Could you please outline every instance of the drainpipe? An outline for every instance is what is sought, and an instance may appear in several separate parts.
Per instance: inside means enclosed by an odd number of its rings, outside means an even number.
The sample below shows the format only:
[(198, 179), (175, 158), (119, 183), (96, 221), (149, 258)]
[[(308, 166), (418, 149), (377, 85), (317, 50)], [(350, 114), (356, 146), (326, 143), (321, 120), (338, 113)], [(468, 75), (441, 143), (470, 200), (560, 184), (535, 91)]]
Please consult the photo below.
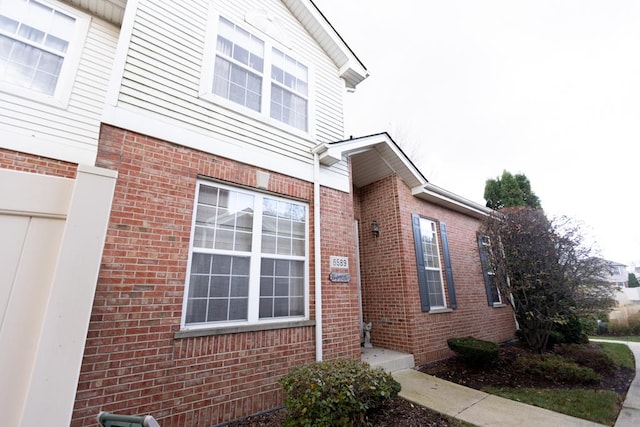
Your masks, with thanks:
[(322, 295), (321, 282), (322, 278), (321, 265), (321, 244), (320, 221), (320, 162), (318, 153), (314, 151), (314, 243), (315, 275), (315, 299), (316, 321), (316, 361), (321, 362), (323, 358), (322, 329)]

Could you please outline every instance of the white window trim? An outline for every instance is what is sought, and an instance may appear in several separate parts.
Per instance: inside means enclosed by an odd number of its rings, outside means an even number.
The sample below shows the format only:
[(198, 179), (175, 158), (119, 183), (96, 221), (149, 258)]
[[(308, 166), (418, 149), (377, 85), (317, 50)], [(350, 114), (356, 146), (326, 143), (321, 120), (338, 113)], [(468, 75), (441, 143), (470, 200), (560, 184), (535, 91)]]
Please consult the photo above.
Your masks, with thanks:
[[(444, 282), (442, 263), (442, 258), (440, 255), (441, 246), (440, 248), (440, 240), (438, 234), (439, 228), (437, 222), (426, 218), (420, 217), (420, 223), (425, 222), (429, 224), (433, 224), (434, 228), (433, 232), (435, 236), (435, 244), (438, 258), (439, 268), (429, 267), (425, 264), (425, 270), (434, 271), (438, 271), (440, 279), (440, 286), (442, 294), (444, 305), (432, 305), (430, 300), (429, 302), (430, 312), (434, 310), (439, 310), (447, 308), (447, 295), (445, 291)], [(422, 232), (422, 224), (421, 226), (421, 234)], [(428, 291), (428, 283), (427, 285), (427, 293)]]
[[(315, 71), (310, 61), (301, 60), (289, 47), (274, 39), (254, 26), (249, 25), (245, 22), (240, 22), (232, 17), (222, 14), (215, 10), (214, 4), (210, 2), (208, 21), (208, 25), (204, 48), (199, 88), (199, 97), (204, 100), (221, 106), (257, 121), (262, 122), (286, 132), (308, 140), (315, 140), (315, 104), (313, 95), (315, 91)], [(264, 43), (264, 70), (262, 74), (262, 90), (261, 111), (257, 112), (213, 93), (212, 89), (219, 22), (220, 15), (239, 27), (260, 38)], [(272, 51), (274, 47), (302, 63), (308, 68), (307, 122), (307, 132), (270, 117), (271, 87), (271, 63)]]
[[(494, 280), (494, 284), (497, 292), (498, 297), (498, 301), (493, 301), (492, 303), (494, 307), (501, 307), (505, 305), (503, 297), (500, 288), (497, 283), (495, 271), (488, 269), (487, 265), (486, 274), (490, 276), (493, 276)], [(481, 241), (483, 247), (488, 248), (486, 251), (490, 251), (491, 246), (489, 237), (483, 234)], [(485, 267), (483, 264), (482, 268), (485, 269)], [(489, 254), (485, 255), (486, 256)]]
[[(186, 275), (181, 318), (181, 331), (216, 329), (259, 325), (278, 324), (289, 325), (292, 321), (309, 321), (310, 311), (309, 278), (309, 205), (304, 202), (289, 199), (274, 194), (227, 185), (215, 181), (205, 180), (197, 180), (193, 203), (193, 207)], [(298, 203), (306, 206), (305, 241), (304, 272), (305, 270), (304, 287), (305, 308), (303, 316), (297, 316), (259, 319), (260, 277), (259, 271), (262, 252), (258, 251), (261, 241), (261, 233), (252, 233), (252, 247), (250, 263), (251, 271), (258, 271), (250, 276), (248, 304), (248, 321), (243, 321), (212, 322), (186, 325), (186, 320), (192, 261), (198, 203), (200, 184), (213, 186), (223, 189), (250, 195), (261, 199), (267, 197), (273, 199)], [(254, 205), (258, 208), (254, 213), (254, 219), (257, 223), (254, 228), (260, 230), (262, 225), (262, 203), (256, 201)], [(230, 255), (238, 255), (233, 251), (211, 250), (199, 250), (198, 253), (216, 253)], [(271, 258), (293, 259), (291, 256), (280, 256), (276, 254), (267, 254)]]
[(55, 0), (37, 0), (40, 2), (55, 9), (60, 10), (76, 19), (73, 39), (70, 41), (68, 50), (65, 55), (54, 94), (48, 95), (29, 89), (17, 86), (0, 80), (0, 91), (8, 93), (15, 96), (61, 108), (67, 108), (68, 106), (79, 65), (82, 52), (91, 20), (90, 16)]

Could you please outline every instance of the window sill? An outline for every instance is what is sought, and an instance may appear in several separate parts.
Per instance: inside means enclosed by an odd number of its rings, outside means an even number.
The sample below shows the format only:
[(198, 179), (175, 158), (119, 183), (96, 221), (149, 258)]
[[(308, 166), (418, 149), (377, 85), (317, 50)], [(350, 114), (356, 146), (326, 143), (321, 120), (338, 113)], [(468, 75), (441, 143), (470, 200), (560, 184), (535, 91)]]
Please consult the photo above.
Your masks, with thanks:
[(448, 313), (453, 312), (453, 309), (449, 308), (436, 308), (438, 309), (433, 309), (428, 312), (430, 314), (435, 314)]
[(302, 320), (300, 321), (294, 321), (248, 325), (231, 326), (215, 328), (180, 330), (174, 334), (174, 339), (178, 339), (208, 336), (224, 335), (237, 333), (261, 331), (301, 327), (314, 326), (316, 324), (315, 320)]
[(493, 303), (492, 307), (495, 308), (507, 307), (507, 304), (503, 303)]

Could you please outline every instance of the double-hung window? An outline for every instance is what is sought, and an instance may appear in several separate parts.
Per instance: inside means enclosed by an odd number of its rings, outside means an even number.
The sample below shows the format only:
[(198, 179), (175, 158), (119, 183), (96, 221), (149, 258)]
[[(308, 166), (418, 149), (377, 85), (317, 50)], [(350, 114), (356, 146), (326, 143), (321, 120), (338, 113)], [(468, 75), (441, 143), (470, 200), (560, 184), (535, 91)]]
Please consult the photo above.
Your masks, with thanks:
[(207, 326), (212, 327), (233, 324), (248, 324), (308, 318), (307, 263), (308, 208), (306, 204), (269, 195), (202, 181), (198, 185), (192, 236), (190, 263), (183, 314), (183, 324), (186, 328)]
[[(416, 260), (421, 307), (424, 312), (438, 312), (442, 309), (457, 309), (455, 291), (453, 269), (449, 252), (448, 234), (446, 225), (443, 221), (438, 222), (422, 217), (417, 214), (412, 214), (412, 222), (416, 255)], [(448, 295), (444, 291), (443, 271), (446, 280)], [(449, 308), (447, 304), (447, 295), (448, 296)], [(439, 235), (442, 240), (439, 242)], [(442, 259), (440, 250), (442, 250)]]
[(68, 98), (79, 59), (82, 33), (87, 31), (88, 19), (80, 16), (66, 7), (38, 0), (1, 0), (0, 5), (0, 80), (2, 89), (20, 95), (29, 97), (33, 99), (64, 104)]
[(424, 272), (426, 281), (429, 304), (431, 308), (445, 308), (445, 302), (444, 290), (436, 226), (435, 222), (420, 217), (420, 228), (422, 252), (424, 264)]
[(205, 69), (201, 91), (205, 98), (212, 94), (212, 100), (250, 115), (254, 115), (261, 120), (270, 120), (276, 124), (282, 124), (306, 133), (309, 129), (309, 70), (307, 66), (276, 46), (274, 42), (263, 34), (259, 36), (221, 16), (217, 20), (217, 34), (215, 40), (215, 52), (206, 52)]
[(488, 303), (490, 306), (497, 305), (501, 305), (503, 302), (501, 293), (496, 279), (496, 275), (491, 263), (491, 242), (489, 237), (485, 235), (479, 234), (478, 237), (478, 245), (480, 256)]

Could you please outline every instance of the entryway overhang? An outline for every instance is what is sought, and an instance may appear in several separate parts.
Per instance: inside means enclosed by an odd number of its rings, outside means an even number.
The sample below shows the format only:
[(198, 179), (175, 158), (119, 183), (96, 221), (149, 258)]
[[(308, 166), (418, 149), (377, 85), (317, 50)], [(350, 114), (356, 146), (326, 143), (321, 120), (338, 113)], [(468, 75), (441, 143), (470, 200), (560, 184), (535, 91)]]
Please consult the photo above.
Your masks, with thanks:
[(325, 166), (329, 166), (350, 157), (352, 170), (352, 181), (354, 186), (360, 188), (396, 173), (410, 188), (420, 187), (428, 182), (418, 169), (401, 150), (387, 132), (342, 141), (320, 144), (313, 151), (319, 155), (320, 163)]
[(430, 183), (390, 136), (387, 132), (329, 143), (320, 144), (314, 148), (313, 152), (318, 154), (320, 163), (325, 166), (331, 166), (343, 160), (350, 159), (352, 183), (356, 188), (360, 188), (394, 174), (398, 175), (410, 189), (414, 197), (433, 203), (476, 218), (482, 218), (490, 214), (491, 209)]

